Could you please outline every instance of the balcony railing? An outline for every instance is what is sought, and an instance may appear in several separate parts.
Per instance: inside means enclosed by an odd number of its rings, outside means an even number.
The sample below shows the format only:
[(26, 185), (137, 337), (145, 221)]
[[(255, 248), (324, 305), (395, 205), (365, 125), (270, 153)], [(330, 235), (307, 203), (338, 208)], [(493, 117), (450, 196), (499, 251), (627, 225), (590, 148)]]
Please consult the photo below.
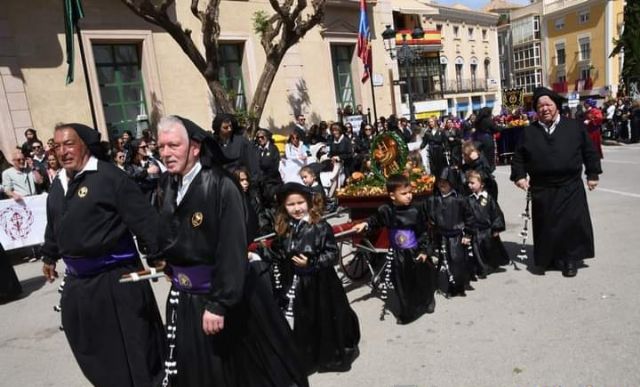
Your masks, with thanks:
[(576, 80), (575, 85), (575, 91), (592, 90), (593, 88), (593, 79), (590, 77), (586, 79), (580, 79)]
[(467, 79), (447, 80), (444, 85), (444, 89), (443, 92), (447, 94), (456, 93), (471, 92), (475, 92), (488, 91), (489, 87), (488, 82), (483, 78), (478, 78), (474, 79)]
[(557, 82), (552, 84), (552, 88), (554, 92), (561, 93), (567, 93), (568, 91), (568, 82), (564, 81), (566, 82)]

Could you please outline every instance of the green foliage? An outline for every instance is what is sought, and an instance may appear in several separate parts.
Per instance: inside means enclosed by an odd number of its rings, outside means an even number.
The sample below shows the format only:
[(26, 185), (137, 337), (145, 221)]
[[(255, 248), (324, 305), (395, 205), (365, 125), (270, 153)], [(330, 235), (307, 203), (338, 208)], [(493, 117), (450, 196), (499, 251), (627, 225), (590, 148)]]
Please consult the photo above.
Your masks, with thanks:
[(254, 32), (257, 34), (263, 35), (269, 27), (269, 17), (265, 11), (260, 10), (255, 12), (252, 19), (253, 23)]
[(623, 51), (624, 61), (621, 77), (623, 82), (628, 85), (631, 81), (640, 77), (640, 1), (627, 1), (625, 6), (624, 15), (624, 29), (622, 34), (619, 39), (614, 40), (615, 46), (610, 55), (612, 57), (619, 54)]

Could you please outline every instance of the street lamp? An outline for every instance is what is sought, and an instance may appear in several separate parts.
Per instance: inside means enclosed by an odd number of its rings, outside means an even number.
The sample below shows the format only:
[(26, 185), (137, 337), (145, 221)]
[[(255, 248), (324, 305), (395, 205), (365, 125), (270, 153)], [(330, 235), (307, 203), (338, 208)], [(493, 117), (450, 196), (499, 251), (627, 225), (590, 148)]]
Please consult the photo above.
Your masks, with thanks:
[[(402, 32), (402, 46), (398, 49), (396, 46), (396, 31), (388, 24), (382, 33), (382, 37), (384, 42), (385, 50), (389, 52), (391, 59), (397, 59), (399, 64), (405, 67), (406, 80), (408, 95), (408, 99), (410, 118), (410, 125), (412, 129), (414, 128), (416, 123), (415, 114), (415, 109), (413, 104), (412, 85), (410, 74), (410, 66), (420, 57), (407, 43), (407, 37), (408, 33)], [(411, 39), (420, 39), (424, 37), (424, 32), (420, 26), (416, 26), (411, 34)]]

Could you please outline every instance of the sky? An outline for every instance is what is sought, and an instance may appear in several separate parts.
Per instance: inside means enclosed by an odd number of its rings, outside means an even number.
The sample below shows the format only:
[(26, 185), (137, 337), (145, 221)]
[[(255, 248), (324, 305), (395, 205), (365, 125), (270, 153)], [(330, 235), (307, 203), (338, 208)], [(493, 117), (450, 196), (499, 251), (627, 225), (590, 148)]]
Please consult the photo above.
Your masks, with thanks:
[[(438, 4), (450, 6), (456, 4), (462, 4), (472, 9), (480, 9), (487, 4), (491, 0), (437, 0)], [(525, 5), (531, 2), (528, 0), (507, 0), (512, 3)]]

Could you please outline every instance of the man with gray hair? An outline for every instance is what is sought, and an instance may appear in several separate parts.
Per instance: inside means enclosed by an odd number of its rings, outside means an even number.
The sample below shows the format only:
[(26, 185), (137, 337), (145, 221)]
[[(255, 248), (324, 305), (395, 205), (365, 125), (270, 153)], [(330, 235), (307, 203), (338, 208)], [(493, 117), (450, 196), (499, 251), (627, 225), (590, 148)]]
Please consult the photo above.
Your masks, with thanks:
[(26, 159), (21, 150), (16, 149), (12, 155), (11, 162), (13, 167), (9, 168), (2, 172), (2, 183), (5, 194), (9, 197), (17, 201), (21, 200), (23, 197), (37, 194), (38, 189), (43, 180), (43, 176), (37, 171), (27, 165)]
[(259, 269), (248, 261), (247, 207), (240, 189), (235, 181), (221, 166), (225, 160), (222, 152), (212, 135), (190, 120), (175, 115), (162, 118), (158, 125), (158, 149), (168, 172), (161, 178), (159, 190), (160, 222), (159, 238), (160, 252), (158, 256), (166, 262), (165, 272), (171, 277), (172, 285), (167, 304), (168, 358), (165, 364), (165, 382), (173, 386), (306, 386), (308, 383), (300, 365), (291, 333), (271, 294), (270, 285)]

